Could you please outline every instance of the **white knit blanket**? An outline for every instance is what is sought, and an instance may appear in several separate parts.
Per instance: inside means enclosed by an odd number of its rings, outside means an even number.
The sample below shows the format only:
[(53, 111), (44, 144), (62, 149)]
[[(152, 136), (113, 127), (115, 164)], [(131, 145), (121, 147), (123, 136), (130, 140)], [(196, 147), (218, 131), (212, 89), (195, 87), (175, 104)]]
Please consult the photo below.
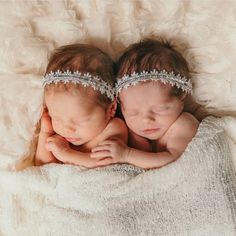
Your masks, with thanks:
[(128, 165), (116, 165), (91, 170), (83, 169), (75, 166), (51, 164), (40, 167), (32, 167), (19, 172), (0, 171), (0, 235), (24, 236), (51, 235), (63, 236), (86, 235), (90, 236), (95, 235), (111, 236), (118, 235), (123, 236), (130, 235), (182, 235), (199, 235), (230, 236), (236, 234), (236, 177), (226, 136), (221, 125), (221, 119), (210, 117), (202, 122), (197, 133), (179, 160), (160, 169), (147, 171)]

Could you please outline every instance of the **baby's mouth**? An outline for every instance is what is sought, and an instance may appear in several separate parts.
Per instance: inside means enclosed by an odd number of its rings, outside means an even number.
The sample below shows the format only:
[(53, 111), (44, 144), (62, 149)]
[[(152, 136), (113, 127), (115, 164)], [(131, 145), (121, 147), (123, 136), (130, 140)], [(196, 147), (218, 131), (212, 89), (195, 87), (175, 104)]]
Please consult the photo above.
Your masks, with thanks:
[(154, 128), (152, 129), (148, 129), (141, 131), (145, 134), (152, 134), (158, 131), (160, 129), (158, 128)]

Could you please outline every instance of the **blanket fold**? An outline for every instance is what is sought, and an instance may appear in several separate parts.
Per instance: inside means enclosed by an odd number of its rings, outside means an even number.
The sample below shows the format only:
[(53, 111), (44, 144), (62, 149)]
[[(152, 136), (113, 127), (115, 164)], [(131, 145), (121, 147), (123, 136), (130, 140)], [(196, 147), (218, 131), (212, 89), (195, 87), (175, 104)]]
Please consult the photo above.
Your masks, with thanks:
[(93, 169), (84, 169), (76, 166), (52, 164), (39, 167), (31, 167), (19, 172), (0, 171), (0, 235), (108, 235), (185, 235), (236, 235), (236, 176), (226, 136), (220, 118), (207, 117), (200, 125), (197, 133), (183, 154), (177, 161), (159, 169), (146, 171), (130, 165), (114, 165), (106, 167)]

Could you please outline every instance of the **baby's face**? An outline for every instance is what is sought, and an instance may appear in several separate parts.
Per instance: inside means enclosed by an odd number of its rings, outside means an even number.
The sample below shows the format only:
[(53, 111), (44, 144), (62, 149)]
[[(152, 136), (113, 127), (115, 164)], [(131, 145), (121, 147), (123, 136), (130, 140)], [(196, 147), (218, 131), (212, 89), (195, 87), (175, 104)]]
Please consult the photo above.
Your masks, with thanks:
[(58, 92), (54, 93), (45, 93), (45, 102), (48, 109), (49, 115), (51, 118), (53, 128), (55, 132), (65, 138), (69, 142), (75, 145), (81, 145), (86, 143), (94, 138), (102, 132), (105, 128), (110, 119), (110, 116), (104, 107), (99, 104), (95, 102), (95, 98), (87, 95), (76, 93), (77, 94), (71, 94), (67, 92)]
[(151, 140), (155, 140), (161, 138), (165, 133), (177, 119), (181, 113), (183, 109), (184, 101), (179, 98), (170, 95), (171, 86), (162, 84), (159, 82), (146, 82), (144, 83), (140, 83), (135, 86), (131, 86), (127, 89), (123, 89), (120, 93), (121, 109), (126, 122), (129, 129), (138, 135), (146, 138)]

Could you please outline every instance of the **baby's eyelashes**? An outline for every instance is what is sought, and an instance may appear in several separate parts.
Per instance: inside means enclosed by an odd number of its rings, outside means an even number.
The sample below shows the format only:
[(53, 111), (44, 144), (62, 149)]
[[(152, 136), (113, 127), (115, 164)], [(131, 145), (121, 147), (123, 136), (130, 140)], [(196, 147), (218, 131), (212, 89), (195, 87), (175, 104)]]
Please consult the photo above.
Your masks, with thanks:
[(136, 112), (126, 112), (125, 111), (126, 115), (131, 116), (136, 116), (140, 113)]
[(127, 116), (133, 117), (137, 116), (137, 114), (127, 114)]
[(73, 123), (80, 124), (86, 123), (86, 122), (90, 121), (90, 118), (88, 118), (83, 120), (77, 121), (73, 121)]

